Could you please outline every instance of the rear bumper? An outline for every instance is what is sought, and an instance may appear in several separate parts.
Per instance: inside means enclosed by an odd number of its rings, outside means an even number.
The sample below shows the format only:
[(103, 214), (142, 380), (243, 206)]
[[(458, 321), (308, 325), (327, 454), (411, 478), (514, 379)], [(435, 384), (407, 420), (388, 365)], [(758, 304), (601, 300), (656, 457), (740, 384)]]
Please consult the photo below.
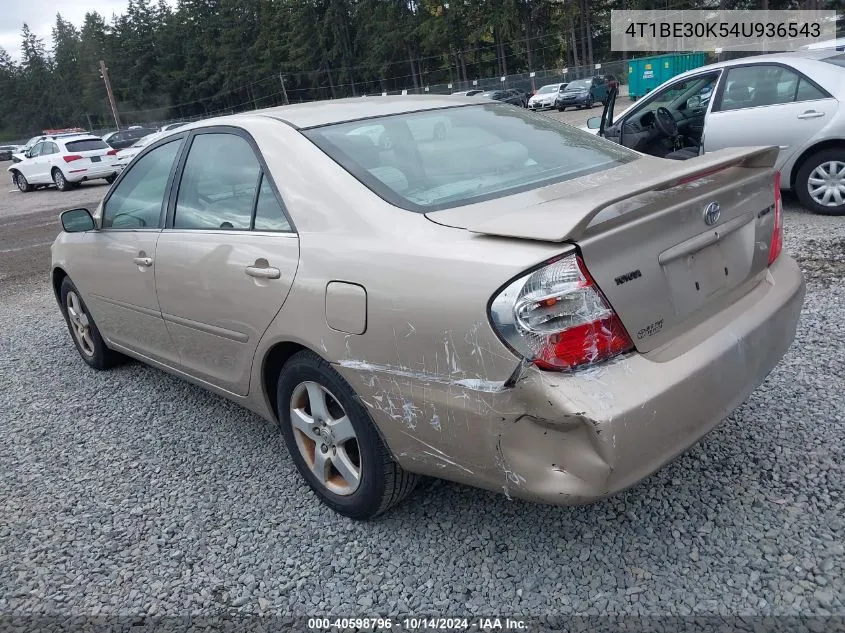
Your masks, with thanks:
[(87, 168), (83, 171), (71, 170), (65, 173), (66, 180), (70, 182), (80, 182), (85, 180), (102, 179), (118, 173), (118, 170), (114, 164), (105, 164), (101, 166)]
[[(804, 279), (796, 263), (784, 254), (768, 271), (765, 281), (729, 308), (698, 327), (714, 333), (697, 346), (671, 360), (659, 361), (660, 349), (649, 355), (633, 355), (574, 379), (580, 384), (578, 389), (550, 387), (549, 377), (534, 375), (524, 390), (532, 392), (531, 399), (546, 398), (546, 405), (505, 428), (501, 439), (502, 455), (511, 470), (525, 480), (510, 493), (555, 504), (589, 503), (635, 484), (692, 446), (744, 401), (757, 388), (785, 354), (793, 340), (805, 293)], [(568, 412), (566, 416), (556, 417), (554, 411)], [(572, 412), (573, 403), (580, 411)]]
[(784, 253), (751, 291), (689, 332), (690, 348), (681, 353), (669, 347), (644, 354), (632, 354), (575, 374), (561, 374), (529, 368), (513, 387), (482, 380), (455, 380), (409, 371), (335, 365), (363, 401), (396, 460), (408, 470), (502, 492), (511, 496), (560, 505), (589, 503), (635, 484), (692, 446), (746, 399), (779, 362), (793, 341), (805, 293), (804, 279), (796, 263)]

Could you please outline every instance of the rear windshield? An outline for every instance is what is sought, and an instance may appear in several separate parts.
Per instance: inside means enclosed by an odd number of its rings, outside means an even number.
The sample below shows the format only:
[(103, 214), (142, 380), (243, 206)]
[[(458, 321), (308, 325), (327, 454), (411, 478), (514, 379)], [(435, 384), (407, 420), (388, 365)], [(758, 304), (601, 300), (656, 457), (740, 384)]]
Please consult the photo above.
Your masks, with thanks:
[(582, 89), (589, 88), (591, 84), (591, 80), (577, 80), (568, 84), (566, 88), (568, 90)]
[(630, 150), (548, 117), (500, 103), (485, 104), (403, 114), (319, 127), (303, 131), (307, 137), (366, 186), (391, 204), (415, 212), (436, 211), (502, 197), (605, 170), (634, 160), (639, 156)]
[(85, 139), (81, 140), (65, 142), (66, 149), (70, 152), (78, 152), (91, 151), (109, 148), (108, 144), (101, 139)]

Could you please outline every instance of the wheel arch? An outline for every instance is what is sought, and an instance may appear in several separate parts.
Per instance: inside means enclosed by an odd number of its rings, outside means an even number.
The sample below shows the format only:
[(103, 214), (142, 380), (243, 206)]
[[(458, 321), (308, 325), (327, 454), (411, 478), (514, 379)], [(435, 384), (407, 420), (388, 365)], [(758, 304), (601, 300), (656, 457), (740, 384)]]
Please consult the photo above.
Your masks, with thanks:
[(298, 352), (306, 350), (314, 352), (302, 344), (291, 341), (282, 341), (275, 344), (267, 350), (262, 361), (261, 376), (263, 394), (275, 419), (280, 422), (276, 391), (282, 368), (289, 359)]
[[(281, 422), (276, 395), (277, 388), (282, 369), (288, 360), (296, 354), (302, 351), (309, 351), (331, 364), (329, 360), (311, 348), (295, 341), (279, 341), (271, 346), (264, 354), (261, 367), (261, 383), (262, 393), (273, 417), (277, 422)], [(378, 423), (373, 420), (373, 427), (381, 439), (387, 451), (395, 461), (399, 461)], [(353, 387), (353, 391), (360, 400), (360, 396)]]
[(61, 286), (65, 278), (69, 277), (68, 273), (58, 265), (51, 270), (51, 284), (57, 301), (61, 304)]
[(821, 151), (834, 148), (841, 148), (845, 151), (845, 138), (836, 138), (834, 139), (828, 139), (817, 143), (805, 149), (794, 162), (790, 172), (789, 182), (790, 188), (795, 189), (798, 173), (806, 160), (814, 154)]

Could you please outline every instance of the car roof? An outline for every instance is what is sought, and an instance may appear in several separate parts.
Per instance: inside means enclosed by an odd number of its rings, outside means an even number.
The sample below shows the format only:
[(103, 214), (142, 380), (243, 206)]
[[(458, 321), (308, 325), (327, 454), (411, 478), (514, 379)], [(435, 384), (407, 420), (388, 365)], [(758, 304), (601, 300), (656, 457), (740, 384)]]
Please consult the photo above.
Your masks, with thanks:
[[(428, 111), (472, 105), (479, 106), (482, 102), (472, 98), (453, 95), (416, 95), (365, 98), (357, 97), (289, 105), (259, 110), (248, 113), (249, 117), (257, 115), (277, 119), (297, 128), (306, 128), (371, 118), (416, 112)], [(233, 121), (244, 115), (232, 115), (214, 120), (214, 124), (222, 124), (225, 120)]]

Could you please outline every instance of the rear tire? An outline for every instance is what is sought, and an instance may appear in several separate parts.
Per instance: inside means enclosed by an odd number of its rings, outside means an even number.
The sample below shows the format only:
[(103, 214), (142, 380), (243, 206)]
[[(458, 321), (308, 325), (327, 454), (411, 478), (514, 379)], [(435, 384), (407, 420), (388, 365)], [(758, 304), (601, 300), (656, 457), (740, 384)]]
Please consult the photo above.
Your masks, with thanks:
[(22, 193), (26, 193), (32, 191), (33, 189), (32, 185), (30, 185), (22, 173), (18, 172), (14, 172), (15, 183), (18, 188)]
[(277, 386), (277, 402), (282, 433), (289, 452), (301, 476), (324, 504), (340, 514), (355, 519), (369, 519), (385, 512), (410, 494), (419, 479), (418, 475), (404, 471), (392, 458), (384, 444), (367, 410), (349, 384), (324, 360), (310, 351), (302, 351), (293, 356), (283, 367)]
[[(835, 216), (845, 216), (845, 148), (831, 148), (814, 153), (803, 162), (796, 175), (795, 192), (803, 206), (812, 212), (817, 214)], [(843, 201), (841, 204), (835, 204), (836, 200), (833, 194), (825, 204), (824, 197), (826, 190), (833, 191), (838, 184), (838, 194)]]
[(52, 175), (53, 181), (59, 191), (63, 191), (64, 192), (69, 190), (72, 188), (72, 184), (67, 181), (64, 175), (59, 168), (53, 168)]
[(114, 183), (117, 177), (118, 176), (114, 174), (105, 178), (105, 181), (109, 184), (110, 184)]
[(79, 292), (69, 277), (65, 277), (61, 285), (60, 294), (61, 309), (73, 341), (82, 359), (91, 367), (98, 370), (106, 370), (125, 361), (125, 356), (108, 348), (105, 344), (94, 321), (89, 312)]

